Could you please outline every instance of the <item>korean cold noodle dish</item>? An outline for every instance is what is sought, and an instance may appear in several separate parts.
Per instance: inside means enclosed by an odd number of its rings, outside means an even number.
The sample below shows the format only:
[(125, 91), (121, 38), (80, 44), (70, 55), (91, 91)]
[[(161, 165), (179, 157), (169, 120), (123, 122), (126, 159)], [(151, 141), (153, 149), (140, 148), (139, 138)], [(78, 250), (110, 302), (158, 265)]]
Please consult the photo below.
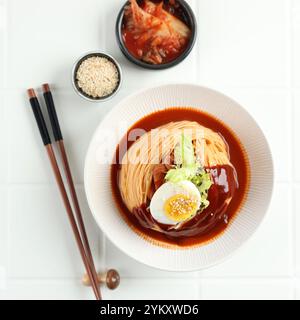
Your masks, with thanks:
[(112, 191), (121, 215), (133, 230), (146, 239), (160, 245), (170, 245), (184, 247), (201, 244), (215, 238), (223, 232), (240, 209), (246, 197), (250, 178), (250, 172), (246, 153), (238, 138), (231, 130), (219, 120), (208, 114), (192, 108), (170, 108), (146, 116), (129, 129), (126, 135), (119, 143), (111, 170)]
[(182, 7), (176, 0), (165, 1), (147, 0), (138, 1), (136, 0), (130, 0), (128, 5), (125, 8), (122, 26), (122, 36), (124, 44), (133, 57), (148, 64), (156, 65), (163, 64), (173, 61), (184, 52), (188, 45), (192, 34), (186, 16)]

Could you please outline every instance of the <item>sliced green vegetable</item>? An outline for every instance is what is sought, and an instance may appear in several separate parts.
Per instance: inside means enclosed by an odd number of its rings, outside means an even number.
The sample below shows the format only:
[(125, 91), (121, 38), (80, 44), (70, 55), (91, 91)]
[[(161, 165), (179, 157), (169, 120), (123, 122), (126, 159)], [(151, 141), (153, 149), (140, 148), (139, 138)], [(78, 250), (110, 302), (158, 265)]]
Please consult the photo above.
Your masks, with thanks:
[(211, 179), (210, 174), (203, 170), (203, 171), (196, 174), (191, 180), (197, 187), (200, 193), (205, 192), (211, 187), (212, 183)]
[(196, 164), (185, 167), (184, 167), (172, 169), (169, 170), (165, 178), (166, 180), (170, 182), (177, 183), (184, 180), (189, 180), (191, 181), (196, 174), (198, 169), (198, 167)]
[(181, 140), (179, 144), (176, 146), (174, 151), (175, 163), (178, 166), (187, 167), (195, 164), (195, 160), (194, 149), (193, 145), (192, 140), (189, 136), (182, 134)]

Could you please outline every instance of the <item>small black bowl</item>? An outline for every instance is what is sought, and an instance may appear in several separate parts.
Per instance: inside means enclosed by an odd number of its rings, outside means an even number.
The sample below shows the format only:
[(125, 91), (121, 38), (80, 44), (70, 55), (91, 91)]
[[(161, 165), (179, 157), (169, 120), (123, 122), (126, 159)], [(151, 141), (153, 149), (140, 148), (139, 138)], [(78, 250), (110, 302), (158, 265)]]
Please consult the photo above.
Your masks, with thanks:
[(182, 54), (175, 59), (167, 63), (154, 65), (154, 64), (147, 63), (143, 61), (138, 59), (131, 54), (127, 48), (123, 40), (122, 34), (122, 30), (124, 14), (124, 8), (131, 3), (128, 1), (124, 4), (119, 13), (117, 18), (116, 25), (116, 35), (118, 44), (123, 54), (132, 62), (141, 67), (154, 70), (160, 70), (170, 68), (180, 63), (189, 55), (193, 48), (196, 40), (197, 32), (197, 24), (195, 16), (191, 8), (186, 1), (182, 0), (176, 0), (180, 6), (184, 17), (184, 22), (187, 24), (191, 31), (191, 35), (188, 46)]

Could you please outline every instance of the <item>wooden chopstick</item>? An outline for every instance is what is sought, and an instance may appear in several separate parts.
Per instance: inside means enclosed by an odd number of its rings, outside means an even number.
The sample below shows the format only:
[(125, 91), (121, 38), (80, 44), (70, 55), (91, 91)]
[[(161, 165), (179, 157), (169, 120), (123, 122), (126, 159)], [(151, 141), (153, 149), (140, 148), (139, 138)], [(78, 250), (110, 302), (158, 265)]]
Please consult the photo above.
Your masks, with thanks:
[(29, 88), (28, 93), (29, 99), (40, 133), (43, 142), (46, 149), (49, 160), (60, 192), (66, 209), (75, 238), (78, 247), (87, 273), (90, 279), (95, 296), (97, 300), (101, 300), (101, 295), (95, 269), (94, 268), (94, 273), (91, 267), (91, 263), (82, 241), (73, 212), (64, 184), (56, 159), (52, 146), (51, 141), (45, 121), (41, 110), (40, 105), (34, 90)]
[(44, 99), (46, 104), (52, 128), (54, 137), (60, 152), (61, 157), (65, 174), (68, 184), (72, 200), (75, 210), (75, 212), (81, 235), (86, 252), (89, 259), (90, 266), (93, 272), (94, 277), (98, 278), (89, 243), (79, 203), (75, 188), (71, 171), (66, 151), (65, 149), (63, 137), (60, 126), (53, 98), (50, 88), (49, 84), (42, 84)]

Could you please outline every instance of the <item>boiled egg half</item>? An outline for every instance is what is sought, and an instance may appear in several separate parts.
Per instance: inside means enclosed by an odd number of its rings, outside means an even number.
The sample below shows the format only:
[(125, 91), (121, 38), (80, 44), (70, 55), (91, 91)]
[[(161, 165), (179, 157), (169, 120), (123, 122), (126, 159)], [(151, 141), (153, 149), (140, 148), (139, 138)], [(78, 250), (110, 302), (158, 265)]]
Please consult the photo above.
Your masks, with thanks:
[(154, 194), (150, 203), (150, 210), (151, 214), (156, 221), (162, 224), (170, 225), (174, 225), (188, 220), (195, 216), (200, 207), (201, 201), (201, 196), (196, 186), (192, 182), (188, 181), (182, 181), (178, 183), (167, 182), (162, 185)]

